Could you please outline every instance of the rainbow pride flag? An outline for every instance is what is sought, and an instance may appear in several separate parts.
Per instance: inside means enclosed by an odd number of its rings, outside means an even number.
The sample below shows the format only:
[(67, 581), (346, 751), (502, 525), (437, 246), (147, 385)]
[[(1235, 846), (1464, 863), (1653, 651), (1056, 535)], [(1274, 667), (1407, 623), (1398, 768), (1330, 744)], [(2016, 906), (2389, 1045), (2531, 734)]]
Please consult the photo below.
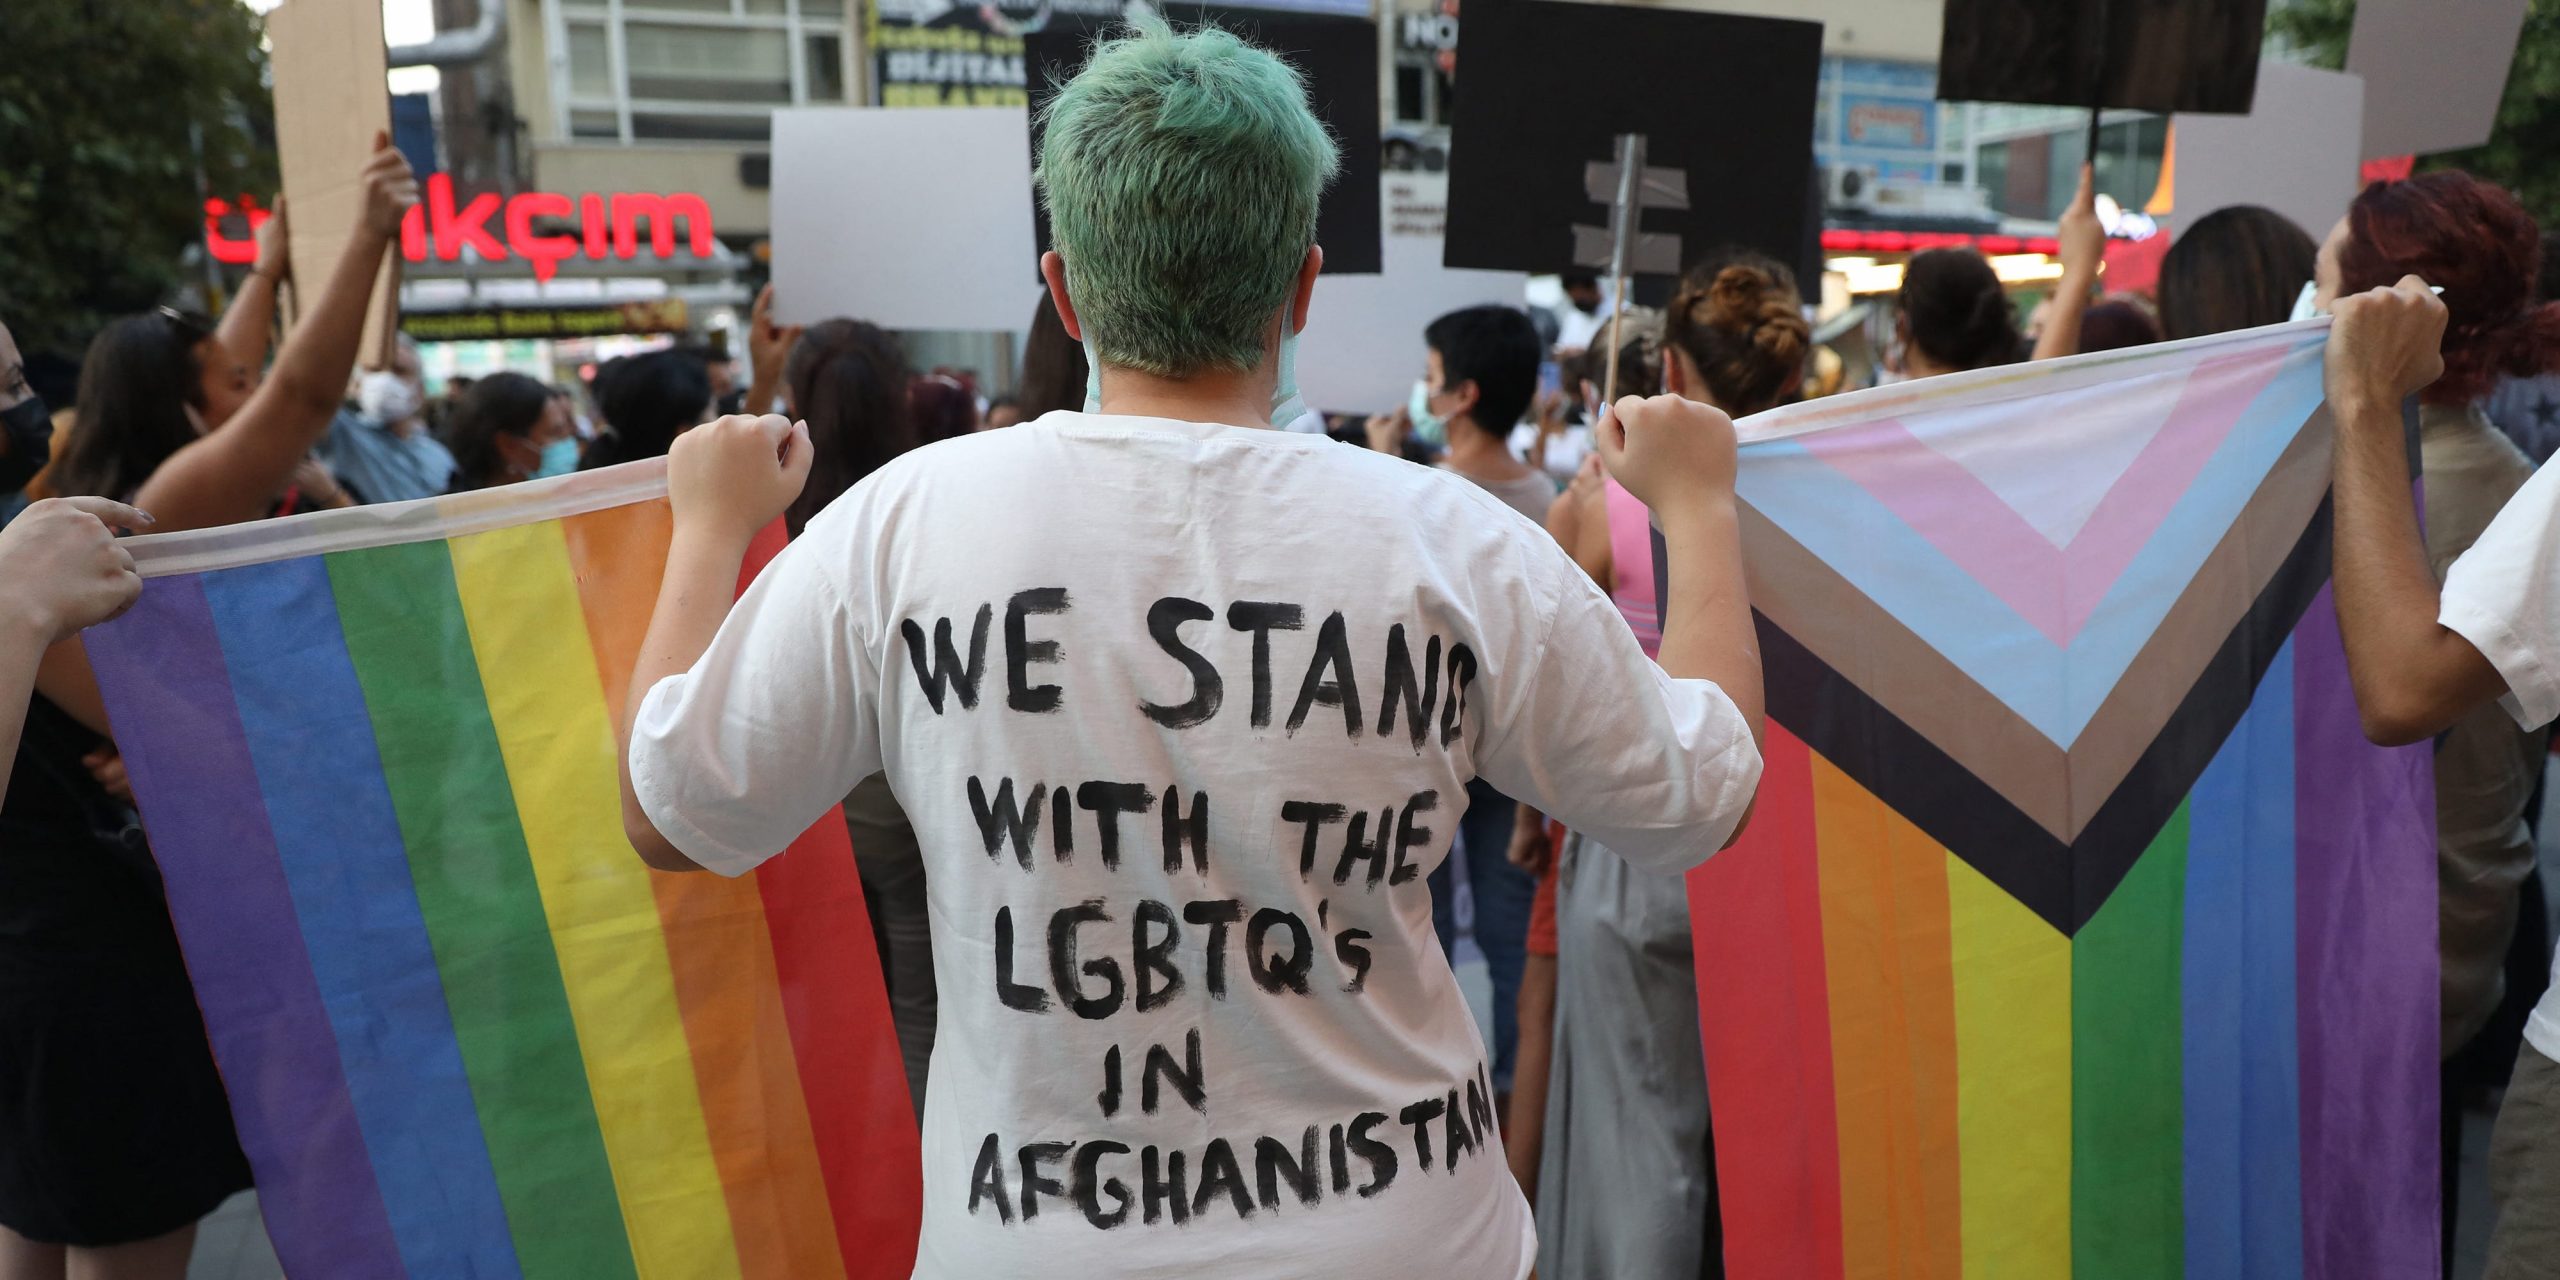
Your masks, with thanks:
[(2328, 588), (2330, 428), (2321, 405), (2325, 320), (1944, 378), (1785, 408), (1744, 423), (1739, 491), (1772, 720), (1756, 819), (1745, 840), (1692, 873), (1689, 886), (1729, 1274), (1740, 1280), (2433, 1277), (2438, 1266), (2434, 821), (2429, 751), (2373, 749), (2361, 737)]
[(885, 1280), (910, 1273), (921, 1203), (917, 1135), (846, 831), (834, 814), (750, 878), (651, 874), (622, 838), (613, 726), (663, 570), (670, 525), (662, 463), (646, 463), (473, 495), (133, 540), (147, 585), (135, 610), (87, 639), (279, 1258), (294, 1277), (435, 1280), (641, 1277)]

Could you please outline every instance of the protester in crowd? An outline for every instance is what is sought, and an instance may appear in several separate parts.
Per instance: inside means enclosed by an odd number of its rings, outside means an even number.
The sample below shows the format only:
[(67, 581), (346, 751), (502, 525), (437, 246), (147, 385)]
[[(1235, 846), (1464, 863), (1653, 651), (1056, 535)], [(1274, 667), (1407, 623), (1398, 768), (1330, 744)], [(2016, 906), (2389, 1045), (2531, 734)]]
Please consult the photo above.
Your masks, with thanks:
[(445, 493), (457, 479), (454, 453), (427, 428), (425, 391), (418, 351), (413, 341), (403, 334), (399, 339), (392, 368), (365, 372), (359, 386), (357, 411), (337, 413), (317, 456), (358, 501), (376, 503), (406, 501)]
[(0, 521), (13, 513), (21, 491), (51, 460), (53, 428), (46, 402), (31, 382), (13, 337), (4, 322), (0, 323)]
[[(0, 530), (0, 753), (0, 794), (6, 794), (26, 711), (34, 694), (39, 660), (46, 649), (84, 629), (120, 615), (139, 595), (141, 582), (131, 558), (115, 541), (117, 530), (148, 531), (151, 518), (125, 504), (87, 497), (36, 502)], [(11, 1252), (19, 1242), (0, 1238), (0, 1274), (18, 1276)]]
[(999, 395), (989, 400), (987, 410), (980, 423), (979, 430), (990, 430), (1013, 426), (1029, 420), (1024, 414), (1019, 398), (1013, 395)]
[(664, 455), (675, 436), (712, 416), (712, 386), (703, 361), (680, 350), (666, 349), (629, 357), (599, 370), (595, 380), (597, 402), (605, 424), (598, 437), (585, 451), (580, 469), (591, 469)]
[[(93, 772), (108, 726), (79, 645), (58, 643), (44, 653), (0, 820), (0, 1040), (13, 1048), (0, 1056), (0, 1273), (178, 1279), (184, 1275), (197, 1220), (250, 1182), (146, 844), (132, 809)], [(256, 519), (274, 508), (339, 408), (383, 254), (393, 246), (416, 186), (401, 154), (382, 136), (360, 179), (361, 215), (333, 272), (309, 292), (309, 305), (262, 382), (209, 327), (167, 310), (115, 321), (94, 341), (82, 373), (77, 425), (48, 480), (57, 494), (130, 500), (170, 531)]]
[[(1539, 1273), (1552, 1276), (1697, 1276), (1708, 1257), (1706, 1228), (1715, 1214), (1706, 1081), (1697, 1011), (1686, 888), (1683, 879), (1633, 867), (1597, 837), (1576, 833), (1559, 856), (1556, 916), (1558, 971), (1553, 1056), (1538, 1185)], [(1757, 253), (1728, 252), (1694, 270), (1665, 311), (1659, 349), (1665, 389), (1738, 418), (1771, 408), (1796, 390), (1812, 343), (1790, 271)], [(1646, 654), (1657, 653), (1661, 635), (1649, 517), (1644, 504), (1615, 480), (1598, 476), (1555, 505), (1549, 529), (1601, 583)]]
[[(909, 410), (910, 368), (896, 336), (868, 322), (837, 317), (806, 328), (789, 351), (782, 382), (786, 414), (806, 423), (813, 455), (806, 485), (783, 514), (790, 536), (798, 538), (817, 514), (885, 464), (923, 443)], [(916, 832), (883, 773), (874, 773), (853, 787), (842, 806), (873, 922), (889, 1001), (916, 1115), (923, 1117), (937, 1009), (925, 867)]]
[[(2560, 371), (2547, 370), (2528, 376), (2502, 376), (2481, 404), (2491, 421), (2514, 442), (2537, 467), (2560, 451)], [(2542, 257), (2534, 295), (2537, 303), (2560, 301), (2560, 232), (2547, 232), (2542, 239)]]
[(2118, 296), (2105, 299), (2088, 308), (2082, 319), (2079, 346), (2080, 353), (2116, 350), (2153, 344), (2162, 340), (2159, 323), (2149, 307), (2137, 297)]
[(457, 464), (453, 486), (456, 491), (480, 489), (573, 472), (578, 469), (580, 446), (563, 404), (544, 383), (523, 374), (502, 371), (478, 380), (457, 410), (450, 434)]
[[(1440, 466), (1461, 475), (1531, 521), (1541, 521), (1557, 490), (1554, 481), (1508, 452), (1508, 435), (1535, 395), (1541, 353), (1537, 335), (1522, 310), (1499, 306), (1478, 306), (1442, 315), (1425, 330), (1426, 372), (1401, 413), (1370, 420), (1371, 448), (1383, 451), (1400, 445), (1406, 423), (1424, 444), (1441, 448)], [(1469, 808), (1459, 847), (1474, 902), (1473, 934), (1487, 961), (1496, 1007), (1492, 1078), (1497, 1093), (1508, 1093), (1516, 1048), (1518, 999), (1536, 880), (1506, 859), (1514, 832), (1518, 806), (1480, 778), (1468, 785)], [(1430, 873), (1434, 920), (1444, 950), (1453, 952), (1457, 934), (1454, 858)]]
[(1918, 253), (1908, 261), (1898, 298), (1897, 334), (1902, 375), (1913, 379), (2013, 363), (2027, 353), (2012, 303), (1986, 258), (1970, 248), (1937, 248)]
[(2259, 206), (2233, 206), (2213, 211), (2178, 233), (2163, 259), (2156, 292), (2163, 335), (2171, 341), (2279, 323), (2288, 319), (2304, 289), (2312, 283), (2317, 244), (2289, 218)]
[(757, 415), (773, 411), (784, 391), (785, 366), (804, 332), (803, 326), (783, 326), (772, 318), (775, 288), (768, 282), (759, 292), (752, 306), (748, 330), (750, 381), (744, 396), (745, 412)]
[(700, 363), (712, 390), (712, 415), (740, 412), (750, 388), (737, 384), (735, 365), (724, 346), (716, 343), (698, 343), (679, 346), (674, 349)]
[(2043, 327), (2031, 344), (2021, 336), (2014, 307), (1989, 261), (1972, 248), (1939, 248), (1914, 255), (1905, 267), (1897, 324), (1903, 374), (1917, 378), (2078, 353), (2083, 316), (2102, 261), (2106, 235), (2096, 216), (2090, 169), (2083, 165), (2078, 188), (2060, 223), (2062, 275), (2055, 285)]
[(1610, 297), (1595, 274), (1584, 269), (1565, 273), (1559, 278), (1567, 305), (1551, 311), (1558, 325), (1551, 347), (1560, 356), (1583, 351), (1601, 344), (1600, 330), (1610, 319)]
[[(2343, 614), (2435, 604), (2444, 622), (2432, 635), (2395, 617), (2391, 644), (2373, 622), (2362, 646), (2350, 616), (2350, 656), (2368, 725), (2388, 732), (2405, 713), (2388, 691), (2433, 689), (2458, 674), (2467, 689), (2493, 685), (2502, 672), (2514, 685), (2505, 711), (2475, 697), (2452, 716), (2426, 714), (2426, 736), (2434, 736), (2438, 830), (2441, 1053), (2449, 1059), (2486, 1021), (2500, 1000), (2505, 958), (2518, 918), (2520, 886), (2535, 866), (2536, 842), (2526, 816), (2543, 769), (2550, 714), (2537, 706), (2530, 684), (2541, 672), (2524, 664), (2542, 642), (2539, 602), (2548, 588), (2550, 512), (2537, 513), (2532, 465), (2491, 424), (2476, 402), (2500, 377), (2529, 375), (2560, 363), (2560, 308), (2532, 302), (2541, 246), (2534, 223), (2511, 193), (2459, 171), (2367, 186), (2318, 251), (2316, 304), (2350, 314), (2337, 300), (2360, 295), (2385, 315), (2406, 311), (2386, 290), (2412, 276), (2443, 289), (2441, 321), (2427, 308), (2405, 318), (2412, 329), (2441, 323), (2440, 372), (2419, 394), (2420, 460), (2426, 480), (2422, 550), (2396, 530), (2387, 542), (2371, 527), (2373, 464), (2356, 433), (2379, 428), (2350, 421), (2339, 395), (2370, 393), (2374, 374), (2340, 384), (2339, 346), (2356, 355), (2351, 333), (2332, 333), (2332, 414), (2340, 419), (2339, 602)], [(2560, 1275), (2560, 1130), (2523, 1163), (2528, 1179), (2502, 1197), (2501, 1250), (2511, 1255), (2529, 1239), (2553, 1274)], [(2547, 996), (2525, 1034), (2534, 1049), (2518, 1060), (2500, 1139), (2560, 1118), (2560, 1004)], [(2460, 1163), (2459, 1115), (2476, 1081), (2449, 1069), (2444, 1079), (2447, 1188)], [(2407, 680), (2373, 667), (2386, 658), (2421, 662)], [(2366, 521), (2349, 524), (2349, 505), (2358, 501)], [(2402, 544), (2420, 553), (2413, 567), (2399, 555)], [(2400, 648), (2412, 633), (2427, 647)], [(2350, 536), (2362, 543), (2351, 568)], [(2350, 454), (2360, 460), (2351, 491)], [(2391, 435), (2400, 436), (2394, 396)]]
[(910, 380), (908, 393), (909, 411), (920, 439), (927, 443), (975, 433), (979, 425), (975, 396), (961, 381), (945, 373), (936, 372), (917, 376)]
[(1018, 382), (1018, 398), (1024, 421), (1035, 421), (1049, 412), (1084, 410), (1091, 371), (1083, 345), (1063, 326), (1054, 302), (1044, 293), (1040, 300), (1024, 347)]
[[(1673, 577), (1660, 672), (1650, 668), (1614, 610), (1546, 536), (1456, 477), (1263, 426), (1284, 407), (1282, 346), (1305, 324), (1319, 267), (1314, 213), (1335, 154), (1287, 64), (1218, 30), (1176, 36), (1149, 14), (1133, 35), (1104, 41), (1048, 108), (1039, 173), (1056, 240), (1041, 266), (1065, 326), (1095, 344), (1101, 409), (916, 449), (853, 488), (778, 556), (734, 609), (727, 603), (747, 540), (800, 493), (808, 436), (778, 419), (726, 418), (679, 440), (669, 466), (674, 529), (657, 612), (632, 677), (624, 825), (652, 866), (740, 873), (771, 856), (865, 775), (885, 767), (935, 863), (929, 880), (943, 997), (924, 1139), (922, 1267), (965, 1276), (1213, 1275), (1229, 1280), (1390, 1272), (1414, 1280), (1523, 1275), (1533, 1229), (1503, 1160), (1479, 1042), (1446, 962), (1422, 931), (1418, 879), (1445, 850), (1464, 779), (1480, 773), (1656, 867), (1693, 864), (1731, 837), (1756, 786), (1759, 685), (1734, 517), (1731, 423), (1700, 404), (1626, 401), (1600, 434), (1608, 464), (1662, 515)], [(1443, 678), (1427, 708), (1399, 690), (1435, 660)], [(1117, 1230), (1069, 1233), (1021, 1225), (1065, 1213)], [(1360, 549), (1356, 590), (1341, 575), (1343, 546)], [(973, 632), (1002, 647), (978, 670)]]
[(1533, 401), (1530, 418), (1513, 429), (1506, 443), (1514, 456), (1545, 474), (1559, 486), (1570, 482), (1592, 455), (1590, 426), (1579, 419), (1576, 397), (1567, 392), (1560, 363), (1551, 361), (1541, 365), (1541, 386)]

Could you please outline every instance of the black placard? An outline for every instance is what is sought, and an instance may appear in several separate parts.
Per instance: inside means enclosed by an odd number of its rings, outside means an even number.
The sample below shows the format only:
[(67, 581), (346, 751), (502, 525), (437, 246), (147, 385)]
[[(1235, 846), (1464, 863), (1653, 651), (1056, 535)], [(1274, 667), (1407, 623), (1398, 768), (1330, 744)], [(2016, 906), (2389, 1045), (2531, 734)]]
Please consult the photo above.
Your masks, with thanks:
[(1643, 231), (1679, 235), (1684, 261), (1726, 245), (1741, 245), (1786, 262), (1799, 259), (1804, 241), (1822, 27), (1817, 23), (1712, 13), (1533, 0), (1470, 0), (1460, 29), (1444, 262), (1446, 266), (1550, 273), (1571, 268), (1574, 225), (1607, 226), (1609, 209), (1588, 199), (1585, 166), (1613, 158), (1617, 134), (1646, 134), (1648, 165), (1682, 168), (1688, 176), (1689, 211), (1647, 210), (1640, 219)]
[[(1381, 268), (1378, 28), (1367, 19), (1174, 3), (1161, 10), (1179, 31), (1208, 20), (1280, 55), (1306, 76), (1312, 111), (1334, 136), (1341, 154), (1338, 176), (1321, 197), (1316, 228), (1326, 274), (1377, 274)], [(1083, 67), (1098, 33), (1091, 29), (1051, 29), (1025, 36), (1026, 73), (1034, 122), (1031, 138), (1035, 167), (1040, 144), (1039, 113), (1060, 87)], [(1047, 211), (1034, 200), (1037, 241), (1043, 253), (1052, 246)]]
[(2252, 105), (2267, 0), (1946, 0), (1937, 95), (1942, 99), (2124, 108), (2162, 112), (2248, 113)]

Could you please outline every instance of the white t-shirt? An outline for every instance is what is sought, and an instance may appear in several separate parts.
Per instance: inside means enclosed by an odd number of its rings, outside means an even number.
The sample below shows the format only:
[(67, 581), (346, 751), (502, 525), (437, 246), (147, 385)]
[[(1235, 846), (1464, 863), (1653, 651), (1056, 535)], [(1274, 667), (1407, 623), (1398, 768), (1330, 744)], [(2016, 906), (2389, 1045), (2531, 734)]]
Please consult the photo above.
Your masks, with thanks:
[[(2441, 597), (2440, 624), (2464, 636), (2500, 673), (2510, 689), (2500, 702), (2522, 727), (2533, 730), (2560, 718), (2560, 467), (2545, 466), (2515, 495), (2473, 545), (2449, 569)], [(2542, 997), (2526, 1026), (2525, 1039), (2544, 1057), (2560, 1061), (2560, 958), (2555, 959), (2553, 988)]]
[(1033, 424), (935, 443), (887, 465), (819, 515), (741, 600), (693, 671), (652, 688), (636, 720), (630, 769), (644, 811), (675, 846), (712, 870), (739, 875), (777, 851), (869, 773), (884, 768), (926, 857), (940, 1017), (927, 1094), (920, 1277), (1399, 1277), (1464, 1280), (1525, 1276), (1534, 1250), (1531, 1216), (1504, 1164), (1484, 1050), (1432, 928), (1426, 876), (1448, 852), (1476, 773), (1656, 871), (1695, 865), (1721, 844), (1749, 804), (1761, 763), (1735, 706), (1709, 682), (1671, 679), (1645, 659), (1617, 611), (1548, 537), (1462, 478), (1317, 436), (1156, 420), (1054, 412)]

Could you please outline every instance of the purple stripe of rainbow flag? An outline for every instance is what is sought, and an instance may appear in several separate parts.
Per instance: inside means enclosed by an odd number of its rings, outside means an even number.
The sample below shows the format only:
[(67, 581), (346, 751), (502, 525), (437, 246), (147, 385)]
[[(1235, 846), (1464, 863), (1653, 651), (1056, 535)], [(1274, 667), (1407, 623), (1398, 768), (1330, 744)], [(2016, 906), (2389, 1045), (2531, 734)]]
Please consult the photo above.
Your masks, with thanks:
[[(2077, 938), (2065, 938), (1774, 725), (1757, 818), (1745, 841), (1693, 872), (1690, 888), (1731, 1274), (1742, 1280), (1854, 1277), (2351, 1277), (2430, 1273), (2435, 1255), (2433, 990), (2426, 971), (2400, 962), (2403, 941), (2432, 927), (2431, 866), (2397, 853), (2424, 845), (2426, 753), (2370, 749), (2356, 725), (2333, 608), (2325, 591), (2270, 668), (2252, 706), (2152, 847)], [(2424, 1106), (2370, 1107), (2375, 1097), (2425, 1100)]]
[(91, 634), (88, 645), (161, 861), (172, 911), (280, 1257), (293, 1275), (393, 1277), (890, 1277), (908, 1273), (918, 1201), (913, 1124), (869, 946), (841, 921), (864, 916), (841, 824), (830, 815), (794, 851), (743, 881), (649, 876), (620, 839), (610, 726), (663, 564), (666, 507), (657, 500), (469, 535), (152, 578), (128, 618)]

